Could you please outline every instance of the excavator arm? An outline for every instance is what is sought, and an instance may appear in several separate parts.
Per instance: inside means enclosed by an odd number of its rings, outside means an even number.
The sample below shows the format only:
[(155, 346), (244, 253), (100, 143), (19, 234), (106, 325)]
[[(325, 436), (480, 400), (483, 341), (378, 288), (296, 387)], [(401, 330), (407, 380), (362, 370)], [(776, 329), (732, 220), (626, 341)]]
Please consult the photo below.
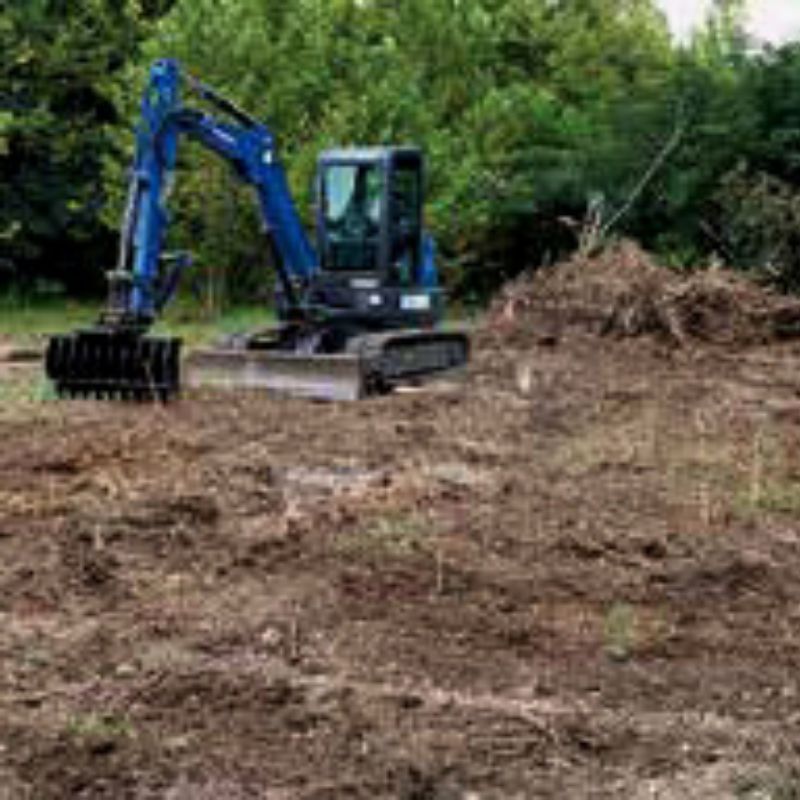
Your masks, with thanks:
[[(166, 399), (179, 390), (180, 340), (146, 335), (155, 318), (177, 288), (180, 270), (188, 261), (184, 256), (173, 260), (163, 251), (170, 218), (166, 203), (182, 139), (194, 139), (230, 163), (237, 175), (255, 189), (264, 229), (271, 241), (284, 297), (298, 318), (303, 313), (297, 287), (308, 282), (318, 269), (318, 262), (291, 197), (284, 169), (276, 154), (274, 137), (269, 129), (203, 83), (182, 72), (176, 61), (165, 59), (153, 63), (142, 100), (126, 206), (121, 228), (116, 268), (107, 274), (108, 300), (96, 326), (68, 334), (51, 337), (46, 354), (46, 372), (60, 395), (80, 396)], [(183, 105), (181, 89), (187, 89), (214, 107), (217, 115)]]
[[(165, 202), (180, 143), (185, 138), (197, 141), (231, 164), (238, 176), (253, 187), (257, 195), (263, 227), (271, 238), (277, 257), (279, 276), (285, 292), (293, 297), (292, 288), (296, 283), (309, 280), (318, 268), (317, 257), (307, 237), (291, 196), (283, 167), (276, 155), (274, 137), (269, 129), (203, 83), (181, 72), (177, 63), (171, 60), (161, 60), (152, 65), (149, 83), (143, 97), (127, 206), (120, 238), (120, 251), (117, 268), (110, 278), (115, 285), (110, 306), (113, 317), (146, 324), (161, 308), (178, 282), (163, 269), (163, 246), (170, 217)], [(180, 90), (183, 86), (214, 106), (222, 117), (182, 105)]]

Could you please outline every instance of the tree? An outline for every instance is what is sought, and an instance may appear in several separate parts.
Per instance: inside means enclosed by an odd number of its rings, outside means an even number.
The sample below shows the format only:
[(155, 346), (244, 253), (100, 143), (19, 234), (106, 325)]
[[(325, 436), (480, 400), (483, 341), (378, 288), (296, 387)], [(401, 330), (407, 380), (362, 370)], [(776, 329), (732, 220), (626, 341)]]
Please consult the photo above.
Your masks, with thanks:
[[(755, 195), (779, 181), (783, 200), (800, 175), (797, 51), (754, 54), (742, 34), (740, 0), (717, 0), (708, 25), (688, 46), (675, 45), (654, 0), (275, 0), (88, 0), (79, 7), (61, 0), (14, 0), (0, 27), (8, 57), (0, 70), (4, 87), (0, 124), (0, 168), (3, 172), (0, 263), (19, 276), (44, 274), (78, 285), (89, 275), (99, 277), (112, 256), (113, 234), (122, 211), (140, 95), (151, 60), (169, 55), (268, 124), (276, 134), (300, 213), (311, 222), (311, 178), (319, 151), (338, 145), (416, 142), (428, 155), (428, 223), (437, 237), (449, 286), (464, 296), (485, 296), (514, 272), (553, 258), (576, 243), (576, 231), (590, 206), (612, 232), (631, 234), (680, 262), (723, 248), (752, 262), (724, 227), (737, 214), (722, 200), (727, 190), (744, 202), (743, 184), (752, 176)], [(217, 297), (265, 290), (266, 250), (250, 190), (237, 184), (227, 164), (197, 146), (181, 150), (179, 179), (172, 199), (172, 245), (196, 252), (197, 274)]]
[[(110, 261), (113, 238), (99, 218), (104, 199), (101, 164), (111, 148), (110, 126), (116, 122), (116, 111), (109, 98), (111, 78), (132, 55), (145, 28), (146, 17), (133, 0), (86, 0), (80, 4), (54, 0), (13, 0), (0, 18), (0, 42), (4, 55), (0, 72), (1, 101), (0, 110), (0, 267), (4, 279), (29, 284), (42, 277), (61, 282), (73, 292), (97, 282)], [(149, 11), (153, 13), (164, 9), (151, 0)]]
[(739, 138), (740, 149), (735, 162), (723, 176), (709, 203), (715, 234), (728, 259), (738, 266), (747, 269), (785, 289), (800, 290), (800, 43), (761, 53), (749, 60), (742, 84), (741, 95), (745, 98), (751, 122), (750, 136)]
[[(665, 21), (650, 0), (409, 0), (397, 4), (368, 0), (223, 0), (182, 0), (161, 22), (118, 100), (124, 115), (134, 117), (136, 98), (128, 88), (141, 85), (149, 58), (173, 56), (275, 128), (301, 212), (309, 207), (309, 188), (317, 153), (328, 146), (415, 141), (427, 151), (429, 168), (428, 221), (439, 239), (451, 282), (461, 291), (485, 294), (510, 274), (565, 247), (575, 236), (558, 219), (564, 215), (581, 216), (588, 198), (599, 191), (613, 196), (620, 183), (618, 171), (596, 168), (597, 160), (610, 152), (615, 109), (631, 95), (660, 82), (671, 65), (672, 53)], [(226, 168), (206, 153), (186, 147), (184, 169), (174, 198), (176, 242), (192, 242), (200, 263), (224, 262), (239, 287), (248, 264), (258, 263), (263, 247), (254, 216), (243, 215), (242, 224), (251, 234), (228, 238), (231, 187)], [(234, 190), (236, 209), (246, 206), (245, 196)], [(202, 240), (189, 232), (203, 230)]]

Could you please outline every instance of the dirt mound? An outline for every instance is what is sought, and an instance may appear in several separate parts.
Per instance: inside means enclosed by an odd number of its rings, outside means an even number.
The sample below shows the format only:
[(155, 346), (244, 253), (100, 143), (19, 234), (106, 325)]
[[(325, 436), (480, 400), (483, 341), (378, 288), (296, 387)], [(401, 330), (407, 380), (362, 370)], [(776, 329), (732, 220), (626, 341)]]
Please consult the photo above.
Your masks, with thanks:
[(776, 338), (797, 335), (800, 331), (800, 301), (780, 296), (731, 271), (715, 267), (685, 276), (658, 265), (633, 242), (622, 242), (591, 258), (580, 255), (553, 267), (525, 274), (505, 287), (488, 312), (483, 331), (490, 338), (500, 334), (506, 344), (552, 344), (571, 331), (587, 331), (596, 335), (619, 337), (653, 336), (675, 345), (704, 342), (728, 345), (743, 345), (766, 342)]

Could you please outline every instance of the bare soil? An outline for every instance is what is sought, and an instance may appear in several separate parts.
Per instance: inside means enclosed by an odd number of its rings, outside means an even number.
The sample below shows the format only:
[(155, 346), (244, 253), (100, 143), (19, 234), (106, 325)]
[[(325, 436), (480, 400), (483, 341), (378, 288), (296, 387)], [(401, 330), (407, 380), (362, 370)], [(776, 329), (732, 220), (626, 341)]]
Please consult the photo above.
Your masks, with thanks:
[[(31, 388), (39, 378), (14, 370), (0, 373), (0, 430), (0, 798), (192, 799), (454, 798), (800, 798), (800, 345), (768, 335), (737, 337), (730, 321), (725, 336), (668, 335), (652, 324), (618, 325), (608, 298), (556, 302), (552, 274), (510, 287), (477, 333), (474, 365), (464, 380), (353, 404), (325, 404), (267, 396), (197, 393), (165, 407), (52, 400)], [(617, 253), (611, 264), (640, 257)]]

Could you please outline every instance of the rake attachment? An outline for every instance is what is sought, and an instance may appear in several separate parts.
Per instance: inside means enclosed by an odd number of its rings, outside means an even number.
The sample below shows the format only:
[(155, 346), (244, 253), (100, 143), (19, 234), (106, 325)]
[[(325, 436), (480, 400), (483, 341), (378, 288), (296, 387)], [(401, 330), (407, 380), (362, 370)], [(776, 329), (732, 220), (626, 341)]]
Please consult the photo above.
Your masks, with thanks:
[(46, 376), (51, 380), (58, 395), (66, 397), (135, 400), (168, 400), (180, 390), (180, 354), (181, 340), (176, 338), (144, 336), (140, 332), (99, 327), (50, 337), (45, 358)]

